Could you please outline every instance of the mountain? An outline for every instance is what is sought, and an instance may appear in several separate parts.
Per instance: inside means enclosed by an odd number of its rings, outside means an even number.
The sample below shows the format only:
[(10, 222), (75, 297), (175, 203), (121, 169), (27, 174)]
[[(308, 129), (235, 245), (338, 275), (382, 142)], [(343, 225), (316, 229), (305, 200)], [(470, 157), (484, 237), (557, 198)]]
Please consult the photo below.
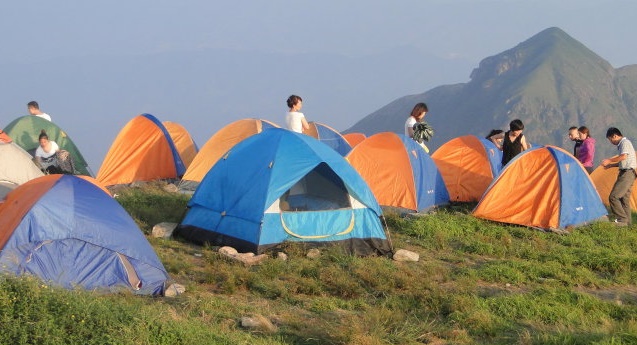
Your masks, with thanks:
[(606, 129), (610, 126), (618, 127), (628, 138), (637, 134), (637, 64), (614, 69), (609, 63), (559, 28), (546, 29), (511, 49), (482, 60), (477, 68), (473, 70), (467, 83), (439, 86), (421, 94), (407, 96), (397, 99), (362, 119), (344, 132), (361, 132), (368, 135), (383, 131), (404, 132), (404, 123), (414, 105), (419, 102), (426, 102), (430, 111), (424, 119), (435, 129), (434, 137), (428, 146), (433, 149), (453, 138), (468, 134), (484, 136), (493, 128), (508, 129), (508, 122), (519, 117), (524, 122), (526, 136), (533, 144), (549, 144), (563, 147), (570, 151), (573, 145), (566, 136), (569, 126), (587, 126), (598, 142), (596, 161), (613, 152), (613, 146), (605, 140)]

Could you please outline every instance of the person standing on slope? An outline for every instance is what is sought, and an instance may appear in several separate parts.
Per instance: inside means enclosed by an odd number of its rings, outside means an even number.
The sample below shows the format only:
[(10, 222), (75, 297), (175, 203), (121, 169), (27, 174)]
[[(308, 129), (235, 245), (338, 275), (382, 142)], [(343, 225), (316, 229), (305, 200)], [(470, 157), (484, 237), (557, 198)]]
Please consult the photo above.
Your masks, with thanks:
[(615, 217), (615, 224), (621, 226), (631, 225), (631, 209), (630, 200), (632, 187), (637, 176), (635, 169), (637, 169), (637, 161), (634, 148), (630, 140), (623, 136), (620, 130), (614, 127), (609, 127), (605, 136), (612, 144), (617, 146), (618, 154), (614, 156), (602, 160), (601, 166), (607, 169), (611, 167), (619, 167), (618, 176), (609, 196), (609, 202), (611, 211)]
[(502, 149), (503, 153), (502, 158), (502, 165), (503, 167), (510, 161), (518, 154), (530, 148), (530, 147), (523, 133), (524, 126), (521, 120), (516, 119), (510, 122), (510, 131), (505, 132), (504, 139), (502, 145)]
[(428, 141), (433, 134), (433, 129), (425, 122), (423, 120), (428, 111), (428, 106), (424, 103), (417, 103), (412, 110), (409, 116), (405, 122), (405, 135), (411, 138), (417, 142), (429, 154), (429, 149), (424, 143), (424, 141)]
[(310, 128), (308, 123), (303, 113), (300, 112), (302, 105), (302, 97), (295, 95), (291, 95), (287, 100), (287, 106), (290, 108), (285, 118), (287, 129), (299, 133), (303, 133), (303, 130), (307, 130)]
[(27, 105), (28, 110), (30, 114), (45, 119), (49, 121), (52, 121), (51, 116), (41, 111), (39, 107), (39, 104), (35, 101), (30, 101)]
[(590, 175), (593, 172), (594, 168), (593, 164), (594, 162), (595, 146), (596, 140), (589, 135), (589, 130), (586, 126), (582, 126), (578, 128), (578, 134), (581, 144), (577, 152), (577, 158), (582, 164), (585, 168)]

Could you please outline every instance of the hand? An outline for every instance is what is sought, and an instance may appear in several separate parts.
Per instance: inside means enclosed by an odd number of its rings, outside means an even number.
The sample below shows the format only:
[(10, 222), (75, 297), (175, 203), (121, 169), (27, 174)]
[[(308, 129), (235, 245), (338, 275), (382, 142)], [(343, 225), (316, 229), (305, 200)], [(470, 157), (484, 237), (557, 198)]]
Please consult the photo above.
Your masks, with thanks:
[(608, 159), (604, 159), (603, 161), (602, 159), (601, 166), (604, 167), (606, 169), (610, 168), (610, 160)]

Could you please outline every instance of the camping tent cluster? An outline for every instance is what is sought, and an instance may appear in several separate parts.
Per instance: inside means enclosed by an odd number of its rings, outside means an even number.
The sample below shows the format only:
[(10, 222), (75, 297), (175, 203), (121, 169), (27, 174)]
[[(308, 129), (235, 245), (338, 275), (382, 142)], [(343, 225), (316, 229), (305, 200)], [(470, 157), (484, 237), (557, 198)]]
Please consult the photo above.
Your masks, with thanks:
[[(112, 290), (122, 288), (145, 294), (162, 294), (168, 275), (142, 233), (124, 209), (110, 197), (108, 187), (142, 181), (165, 180), (178, 183), (181, 192), (192, 193), (187, 212), (176, 230), (179, 235), (194, 242), (233, 246), (238, 250), (259, 253), (276, 248), (286, 242), (302, 242), (311, 245), (338, 245), (357, 255), (386, 255), (393, 251), (382, 219), (383, 209), (422, 213), (453, 202), (478, 202), (472, 215), (489, 220), (544, 229), (562, 229), (587, 223), (607, 214), (599, 194), (608, 193), (610, 170), (596, 172), (590, 177), (576, 159), (564, 150), (550, 146), (535, 147), (522, 153), (504, 167), (500, 166), (501, 153), (490, 141), (469, 135), (450, 140), (430, 155), (422, 147), (406, 136), (387, 132), (369, 136), (359, 133), (341, 134), (327, 125), (312, 122), (304, 135), (285, 130), (273, 123), (259, 119), (244, 119), (229, 124), (214, 134), (200, 150), (183, 126), (169, 121), (162, 122), (150, 114), (141, 114), (128, 122), (114, 140), (95, 179), (77, 148), (66, 133), (48, 121), (31, 116), (18, 118), (8, 126), (0, 139), (0, 160), (12, 162), (0, 166), (0, 240), (0, 265), (4, 270), (18, 274), (28, 273), (62, 286)], [(71, 153), (78, 166), (78, 175), (44, 175), (30, 158), (38, 144), (37, 135), (43, 127), (52, 139)]]

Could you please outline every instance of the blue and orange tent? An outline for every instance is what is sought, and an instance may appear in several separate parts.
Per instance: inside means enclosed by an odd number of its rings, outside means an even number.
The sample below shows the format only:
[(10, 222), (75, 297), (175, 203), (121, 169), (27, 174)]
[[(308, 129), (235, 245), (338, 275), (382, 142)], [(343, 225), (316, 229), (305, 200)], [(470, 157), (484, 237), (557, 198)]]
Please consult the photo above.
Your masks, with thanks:
[(303, 242), (315, 245), (339, 244), (355, 255), (388, 254), (391, 249), (380, 218), (381, 210), (372, 193), (363, 180), (342, 156), (328, 146), (309, 136), (275, 127), (250, 137), (232, 147), (206, 174), (188, 204), (188, 211), (177, 230), (178, 234), (194, 242), (233, 246), (239, 251), (260, 253), (280, 245), (284, 242)]
[(181, 156), (180, 151), (172, 138), (168, 129), (154, 116), (150, 114), (142, 114), (129, 121), (116, 137), (107, 154), (98, 172), (96, 179), (105, 186), (109, 186), (121, 184), (128, 184), (138, 181), (149, 181), (167, 179), (176, 179), (182, 176), (187, 169)]
[(441, 174), (450, 196), (450, 200), (456, 202), (476, 202), (480, 200), (483, 194), (494, 179), (501, 171), (502, 152), (489, 140), (472, 135), (467, 135), (452, 139), (441, 146), (431, 155)]
[(558, 229), (562, 230), (569, 227), (582, 225), (606, 215), (607, 211), (602, 202), (587, 172), (575, 157), (561, 148), (550, 146), (543, 146), (530, 149), (521, 153), (506, 165), (500, 174), (488, 188), (473, 212), (473, 216), (495, 221), (526, 226), (548, 230)]
[(352, 148), (348, 141), (336, 130), (329, 126), (321, 123), (315, 122), (309, 122), (309, 130), (304, 130), (304, 134), (312, 136), (333, 149), (343, 156), (347, 155)]
[(168, 274), (143, 234), (122, 206), (99, 187), (85, 179), (71, 175), (47, 175), (29, 181), (13, 190), (0, 205), (0, 270), (20, 275), (31, 274), (43, 280), (69, 289), (80, 287), (85, 289), (110, 291), (129, 290), (137, 294), (159, 295), (163, 293)]
[(380, 205), (394, 207), (413, 211), (422, 212), (435, 207), (449, 204), (449, 195), (440, 173), (434, 162), (421, 146), (412, 139), (404, 135), (391, 132), (383, 132), (372, 135), (353, 148), (346, 158), (367, 183), (375, 196)]

